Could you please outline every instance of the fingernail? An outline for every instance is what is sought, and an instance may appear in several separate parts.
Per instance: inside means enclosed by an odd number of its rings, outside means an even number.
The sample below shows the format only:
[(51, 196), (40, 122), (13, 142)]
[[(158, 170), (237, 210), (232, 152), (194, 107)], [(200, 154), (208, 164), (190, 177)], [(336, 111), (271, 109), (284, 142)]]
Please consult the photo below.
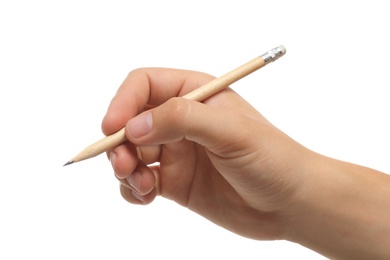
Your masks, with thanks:
[(137, 199), (142, 202), (144, 201), (144, 197), (137, 192), (136, 191), (132, 191), (132, 195)]
[(126, 128), (128, 132), (132, 137), (137, 138), (141, 137), (149, 133), (152, 129), (152, 114), (150, 111), (142, 114), (132, 119), (127, 123)]
[(138, 171), (134, 171), (131, 175), (126, 178), (126, 180), (131, 187), (133, 187), (139, 194), (140, 190), (141, 183), (142, 177), (142, 173)]
[(117, 155), (116, 153), (111, 151), (109, 155), (109, 158), (113, 168), (115, 167), (115, 163), (116, 161)]

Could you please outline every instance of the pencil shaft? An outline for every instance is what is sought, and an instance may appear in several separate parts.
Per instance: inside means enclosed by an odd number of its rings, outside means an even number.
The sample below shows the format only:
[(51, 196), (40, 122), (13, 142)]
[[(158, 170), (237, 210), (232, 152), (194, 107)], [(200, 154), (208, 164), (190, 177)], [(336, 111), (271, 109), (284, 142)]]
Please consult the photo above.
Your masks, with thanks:
[(182, 97), (189, 99), (197, 101), (201, 101), (213, 95), (222, 90), (231, 84), (259, 69), (265, 65), (265, 61), (262, 57), (258, 57), (222, 76), (213, 80), (185, 95)]
[[(264, 66), (270, 62), (274, 61), (285, 54), (285, 50), (283, 46), (280, 46), (248, 62), (224, 75), (202, 86), (183, 96), (183, 98), (189, 99), (197, 101), (201, 101), (213, 95), (229, 86), (231, 84)], [(119, 145), (127, 140), (125, 133), (125, 128), (123, 128), (117, 132), (102, 139), (86, 148), (64, 165), (66, 165), (94, 157)]]
[(115, 147), (124, 142), (127, 140), (125, 133), (125, 128), (122, 128), (122, 129), (118, 131), (111, 135), (107, 136), (91, 145), (87, 147), (72, 159), (71, 162), (76, 162), (91, 158), (96, 156)]

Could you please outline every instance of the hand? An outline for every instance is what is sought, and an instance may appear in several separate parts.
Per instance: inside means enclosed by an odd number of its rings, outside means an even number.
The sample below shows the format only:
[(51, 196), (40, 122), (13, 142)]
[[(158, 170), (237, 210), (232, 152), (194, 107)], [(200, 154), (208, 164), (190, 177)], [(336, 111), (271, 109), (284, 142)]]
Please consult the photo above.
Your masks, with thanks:
[(134, 70), (130, 73), (111, 102), (102, 124), (104, 134), (111, 134), (126, 125), (126, 135), (129, 141), (115, 148), (108, 154), (117, 177), (121, 183), (121, 194), (129, 202), (139, 204), (148, 204), (158, 195), (175, 201), (204, 216), (219, 225), (241, 235), (257, 239), (277, 239), (283, 237), (286, 222), (285, 213), (291, 206), (298, 195), (298, 184), (304, 180), (307, 170), (303, 167), (312, 153), (277, 129), (236, 93), (229, 88), (209, 98), (202, 103), (181, 98), (177, 98), (212, 80), (212, 76), (198, 72), (156, 68)]
[(157, 68), (136, 70), (130, 73), (111, 102), (101, 127), (105, 134), (111, 134), (126, 125), (126, 135), (129, 141), (117, 147), (108, 153), (116, 175), (120, 182), (122, 196), (131, 203), (148, 204), (158, 195), (171, 199), (211, 220), (215, 223), (240, 235), (256, 239), (284, 239), (298, 243), (331, 258), (360, 259), (389, 259), (390, 229), (390, 176), (372, 169), (333, 159), (313, 152), (294, 141), (275, 127), (231, 89), (226, 89), (201, 103), (178, 97), (212, 80), (212, 76), (197, 72)]

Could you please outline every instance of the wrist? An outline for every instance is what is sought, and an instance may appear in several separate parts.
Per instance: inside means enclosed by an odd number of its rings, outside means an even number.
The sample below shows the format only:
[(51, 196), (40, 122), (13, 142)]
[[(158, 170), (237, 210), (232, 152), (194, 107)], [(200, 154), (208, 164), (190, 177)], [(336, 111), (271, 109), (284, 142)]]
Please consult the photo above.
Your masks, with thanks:
[(335, 258), (369, 258), (373, 256), (382, 256), (390, 253), (388, 247), (390, 240), (390, 232), (387, 220), (390, 216), (389, 190), (382, 188), (390, 186), (390, 179), (388, 175), (363, 167), (317, 155), (311, 165), (311, 171), (306, 180), (290, 211), (285, 238), (289, 240), (300, 244), (328, 257)]

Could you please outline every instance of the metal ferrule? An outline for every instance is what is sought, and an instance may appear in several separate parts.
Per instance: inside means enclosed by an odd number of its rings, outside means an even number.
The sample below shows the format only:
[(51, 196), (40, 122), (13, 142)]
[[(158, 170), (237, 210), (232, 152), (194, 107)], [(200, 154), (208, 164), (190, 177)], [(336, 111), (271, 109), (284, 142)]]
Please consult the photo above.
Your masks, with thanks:
[(265, 66), (266, 65), (271, 62), (273, 62), (281, 57), (285, 54), (285, 50), (283, 46), (280, 46), (275, 48), (271, 50), (270, 50), (262, 55), (261, 56), (265, 62)]

